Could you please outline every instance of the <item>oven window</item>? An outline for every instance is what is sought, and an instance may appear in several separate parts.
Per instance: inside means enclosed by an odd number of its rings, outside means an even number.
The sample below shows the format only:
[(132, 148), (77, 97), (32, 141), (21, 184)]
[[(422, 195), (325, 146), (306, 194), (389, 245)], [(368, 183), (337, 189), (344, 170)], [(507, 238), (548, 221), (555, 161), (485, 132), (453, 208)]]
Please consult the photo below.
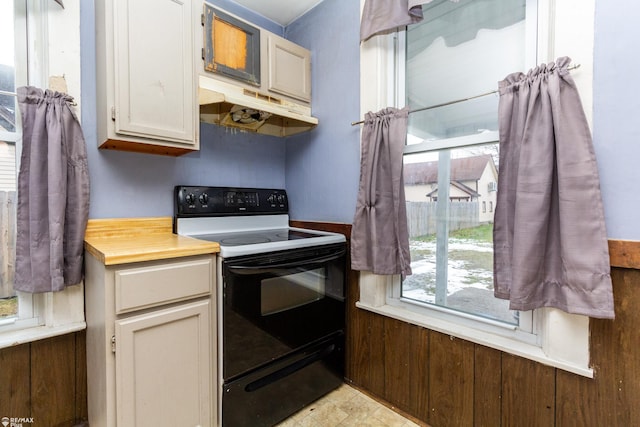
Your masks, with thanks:
[(325, 288), (326, 278), (323, 267), (318, 269), (306, 270), (302, 272), (264, 279), (261, 282), (261, 314), (264, 316), (273, 314), (305, 305), (322, 299), (325, 295)]

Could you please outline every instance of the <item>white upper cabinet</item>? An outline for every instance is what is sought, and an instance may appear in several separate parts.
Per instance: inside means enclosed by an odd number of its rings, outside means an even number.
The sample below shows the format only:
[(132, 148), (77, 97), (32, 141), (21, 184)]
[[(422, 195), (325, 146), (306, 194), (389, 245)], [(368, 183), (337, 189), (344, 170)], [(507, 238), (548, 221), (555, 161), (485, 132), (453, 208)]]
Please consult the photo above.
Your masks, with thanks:
[(283, 38), (270, 34), (268, 37), (269, 90), (275, 92), (308, 102), (311, 102), (311, 56), (310, 51)]
[(201, 2), (194, 0), (97, 0), (96, 4), (98, 121), (99, 143), (100, 147), (174, 155), (179, 155), (199, 148), (198, 132), (197, 86), (195, 68), (195, 30), (199, 24), (199, 11)]
[(194, 96), (193, 85), (192, 34), (190, 1), (156, 0), (126, 0), (115, 2), (115, 67), (116, 103), (116, 133), (136, 135), (154, 135), (163, 139), (189, 142), (193, 140), (194, 127), (193, 114)]

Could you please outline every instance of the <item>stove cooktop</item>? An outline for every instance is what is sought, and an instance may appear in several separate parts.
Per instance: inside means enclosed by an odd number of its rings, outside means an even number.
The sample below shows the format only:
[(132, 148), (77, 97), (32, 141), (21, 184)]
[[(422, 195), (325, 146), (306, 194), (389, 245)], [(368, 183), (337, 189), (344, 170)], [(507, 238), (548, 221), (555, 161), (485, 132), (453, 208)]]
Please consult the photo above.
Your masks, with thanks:
[(285, 190), (273, 189), (179, 186), (174, 191), (175, 200), (174, 233), (220, 243), (220, 255), (222, 258), (309, 247), (321, 245), (346, 242), (346, 238), (341, 234), (289, 227), (288, 202)]
[(303, 231), (296, 229), (278, 229), (274, 230), (249, 231), (243, 232), (221, 233), (198, 235), (192, 235), (192, 237), (204, 240), (217, 242), (222, 246), (235, 246), (259, 244), (274, 242), (281, 242), (294, 240), (319, 237), (319, 235), (312, 232)]
[(287, 250), (307, 248), (315, 246), (346, 242), (346, 238), (342, 234), (295, 228), (279, 228), (281, 229), (267, 230), (242, 231), (223, 233), (218, 232), (201, 234), (197, 232), (193, 233), (177, 233), (200, 239), (220, 243), (220, 251), (219, 255), (223, 258), (257, 254)]

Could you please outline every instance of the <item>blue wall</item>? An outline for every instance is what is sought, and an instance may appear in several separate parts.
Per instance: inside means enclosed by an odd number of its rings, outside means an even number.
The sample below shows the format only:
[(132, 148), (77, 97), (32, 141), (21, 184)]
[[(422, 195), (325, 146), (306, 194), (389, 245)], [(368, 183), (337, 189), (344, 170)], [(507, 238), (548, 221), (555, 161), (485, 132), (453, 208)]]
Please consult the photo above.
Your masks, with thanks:
[(640, 36), (640, 7), (639, 3), (620, 0), (598, 1), (596, 3), (594, 59), (594, 108), (593, 129), (594, 145), (600, 172), (601, 183), (608, 237), (616, 239), (640, 240), (640, 193), (637, 188), (640, 178), (640, 128), (639, 124), (640, 108), (640, 59), (637, 54), (637, 43)]
[(359, 28), (359, 1), (325, 0), (307, 14), (285, 28), (285, 37), (312, 51), (312, 114), (319, 119), (319, 126), (310, 133), (288, 138), (286, 153), (286, 182), (291, 204), (291, 217), (297, 219), (331, 221), (351, 223), (354, 215), (359, 175), (359, 148), (360, 126), (351, 126), (351, 121), (358, 121), (360, 107)]

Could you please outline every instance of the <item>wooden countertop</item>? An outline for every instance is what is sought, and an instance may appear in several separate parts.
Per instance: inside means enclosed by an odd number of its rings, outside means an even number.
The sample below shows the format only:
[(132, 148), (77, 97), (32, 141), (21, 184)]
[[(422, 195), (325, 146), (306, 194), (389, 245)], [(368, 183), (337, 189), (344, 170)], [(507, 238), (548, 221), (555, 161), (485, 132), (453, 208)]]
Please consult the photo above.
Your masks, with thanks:
[(113, 265), (197, 255), (218, 253), (220, 244), (177, 235), (172, 232), (172, 217), (157, 217), (155, 218), (126, 218), (104, 219), (90, 219), (86, 229), (84, 245), (86, 250), (99, 260), (106, 265)]

